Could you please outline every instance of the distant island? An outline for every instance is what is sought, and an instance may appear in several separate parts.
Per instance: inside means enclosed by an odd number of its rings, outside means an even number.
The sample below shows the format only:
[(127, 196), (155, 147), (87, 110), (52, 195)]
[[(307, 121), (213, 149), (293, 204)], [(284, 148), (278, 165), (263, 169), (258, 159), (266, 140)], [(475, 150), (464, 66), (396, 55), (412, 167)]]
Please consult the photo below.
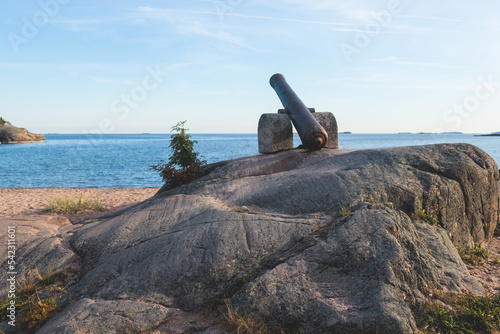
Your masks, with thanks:
[(500, 136), (500, 132), (495, 132), (490, 134), (486, 134), (476, 135), (477, 136)]
[(339, 134), (352, 134), (352, 132), (348, 131), (344, 131), (346, 132), (339, 132)]
[(434, 132), (420, 132), (416, 133), (410, 132), (398, 132), (395, 134), (412, 134), (427, 135), (444, 134), (448, 134), (446, 135), (453, 134), (463, 134), (463, 132), (438, 132), (440, 133)]
[(46, 141), (44, 136), (40, 134), (35, 134), (28, 131), (24, 128), (21, 128), (14, 126), (9, 122), (0, 117), (0, 144), (10, 144), (25, 143), (42, 142)]

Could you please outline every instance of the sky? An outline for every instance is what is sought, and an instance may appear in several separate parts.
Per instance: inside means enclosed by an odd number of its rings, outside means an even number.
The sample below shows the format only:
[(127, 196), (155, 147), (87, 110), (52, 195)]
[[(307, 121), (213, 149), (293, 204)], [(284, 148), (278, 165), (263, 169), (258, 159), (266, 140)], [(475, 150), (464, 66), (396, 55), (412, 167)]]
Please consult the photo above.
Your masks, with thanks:
[(296, 93), (308, 107), (334, 113), (340, 130), (361, 133), (431, 132), (487, 133), (500, 131), (500, 3), (496, 0), (419, 0), (315, 0), (186, 0), (182, 1), (74, 0), (47, 0), (33, 1), (3, 0), (0, 5), (0, 59), (1, 117), (30, 131), (44, 133), (169, 133), (172, 126), (183, 119), (191, 133), (256, 133), (259, 116), (264, 113), (275, 113), (283, 106), (268, 81), (274, 73), (282, 73)]

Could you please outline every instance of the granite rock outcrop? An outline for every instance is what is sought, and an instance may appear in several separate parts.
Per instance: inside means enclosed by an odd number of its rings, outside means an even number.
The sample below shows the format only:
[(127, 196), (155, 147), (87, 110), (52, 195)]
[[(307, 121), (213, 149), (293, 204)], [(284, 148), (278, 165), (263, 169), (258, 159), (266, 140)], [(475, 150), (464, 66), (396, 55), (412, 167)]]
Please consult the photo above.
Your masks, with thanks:
[(3, 144), (31, 143), (34, 142), (41, 142), (45, 141), (45, 137), (40, 134), (35, 134), (30, 132), (24, 128), (15, 127), (9, 123), (5, 123), (0, 126), (0, 143)]
[[(112, 334), (154, 330), (159, 323), (166, 324), (179, 312), (191, 312), (217, 304), (228, 298), (237, 310), (256, 314), (270, 324), (278, 324), (287, 330), (308, 333), (343, 332), (411, 333), (417, 330), (416, 314), (430, 299), (432, 291), (439, 290), (483, 294), (483, 286), (470, 274), (458, 255), (456, 246), (464, 249), (485, 244), (491, 239), (497, 222), (499, 203), (498, 188), (499, 170), (494, 160), (477, 147), (465, 144), (434, 145), (363, 150), (324, 150), (313, 152), (292, 150), (270, 155), (259, 155), (222, 162), (208, 167), (208, 175), (178, 188), (165, 187), (154, 197), (123, 211), (102, 217), (98, 220), (67, 228), (58, 234), (81, 263), (82, 276), (63, 299), (64, 309), (40, 329), (40, 333), (70, 333), (78, 324), (93, 331), (104, 325)], [(420, 214), (424, 210), (440, 222), (434, 226), (423, 221)], [(148, 320), (130, 311), (136, 309), (152, 316)], [(119, 311), (120, 316), (104, 311), (111, 306)]]

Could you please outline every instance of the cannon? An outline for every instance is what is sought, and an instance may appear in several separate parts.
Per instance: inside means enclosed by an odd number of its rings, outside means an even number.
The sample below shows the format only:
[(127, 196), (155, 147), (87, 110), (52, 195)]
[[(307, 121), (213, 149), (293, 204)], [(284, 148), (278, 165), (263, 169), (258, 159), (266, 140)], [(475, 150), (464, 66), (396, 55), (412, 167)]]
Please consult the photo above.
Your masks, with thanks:
[(325, 146), (328, 140), (328, 135), (324, 128), (319, 124), (310, 111), (290, 87), (282, 74), (276, 73), (270, 79), (270, 84), (276, 92), (300, 137), (303, 145), (306, 149), (313, 150), (318, 150)]
[(288, 84), (282, 74), (276, 73), (270, 79), (270, 84), (277, 94), (280, 99), (284, 109), (278, 110), (278, 114), (263, 114), (259, 122), (258, 134), (259, 138), (259, 153), (273, 153), (289, 149), (293, 147), (293, 137), (291, 121), (297, 132), (302, 142), (302, 147), (311, 151), (318, 150), (322, 148), (338, 148), (338, 136), (337, 125), (334, 115), (328, 112), (316, 113), (313, 107), (308, 109)]

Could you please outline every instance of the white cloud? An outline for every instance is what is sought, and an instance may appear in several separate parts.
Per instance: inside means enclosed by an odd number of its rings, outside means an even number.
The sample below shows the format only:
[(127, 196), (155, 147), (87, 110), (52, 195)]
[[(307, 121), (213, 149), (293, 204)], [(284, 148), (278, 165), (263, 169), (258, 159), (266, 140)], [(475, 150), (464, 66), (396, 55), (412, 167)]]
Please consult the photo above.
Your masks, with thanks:
[(454, 22), (464, 24), (474, 24), (492, 26), (500, 26), (500, 23), (496, 22), (478, 21), (467, 21), (462, 19), (458, 19), (443, 17), (426, 16), (412, 15), (401, 15), (402, 17), (415, 19), (426, 20), (438, 21), (445, 22)]
[(374, 59), (371, 59), (372, 62), (392, 62), (397, 60), (398, 58), (394, 56), (392, 56), (390, 57)]
[(206, 90), (201, 90), (200, 92), (205, 95), (214, 96), (223, 95), (227, 93), (227, 91), (225, 90), (214, 91)]
[(202, 26), (200, 22), (194, 22), (193, 24), (186, 26), (182, 26), (180, 29), (184, 32), (208, 37), (233, 44), (241, 46), (246, 46), (241, 39), (223, 31), (216, 31), (218, 32), (209, 31), (206, 27)]
[(91, 76), (88, 78), (94, 81), (114, 85), (119, 84), (132, 86), (137, 85), (139, 85), (143, 82), (139, 81), (135, 81), (131, 79), (110, 78), (104, 77), (99, 77)]
[(439, 90), (470, 90), (475, 88), (473, 86), (463, 85), (431, 84), (428, 85), (424, 84), (420, 85), (416, 84), (417, 85), (407, 84), (378, 84), (374, 86), (373, 84), (368, 84), (346, 83), (345, 86), (354, 87), (373, 88), (375, 87), (380, 88), (403, 89), (419, 89), (426, 90), (424, 89)]
[[(256, 15), (251, 15), (235, 13), (225, 13), (221, 15), (227, 16), (261, 20), (275, 21), (297, 23), (340, 26), (349, 27), (358, 27), (360, 24), (329, 21), (299, 19), (284, 17), (276, 17)], [(167, 20), (171, 20), (178, 14), (186, 13), (190, 14), (194, 14), (215, 15), (219, 16), (222, 14), (218, 12), (208, 11), (182, 10), (164, 8), (138, 7), (137, 10), (141, 12), (146, 13), (152, 18), (162, 19)]]
[(450, 64), (436, 63), (425, 62), (407, 61), (397, 61), (394, 63), (402, 65), (419, 66), (435, 67), (452, 68), (456, 68), (456, 66), (448, 65)]
[(219, 66), (220, 69), (236, 71), (248, 71), (254, 69), (250, 66), (241, 64), (226, 64), (228, 65), (223, 65)]
[(330, 11), (340, 14), (347, 18), (363, 22), (371, 21), (373, 11), (385, 8), (386, 4), (379, 1), (353, 0), (348, 1), (330, 0), (317, 0), (313, 1), (307, 0), (284, 0), (293, 5), (298, 5), (304, 9), (321, 12)]

